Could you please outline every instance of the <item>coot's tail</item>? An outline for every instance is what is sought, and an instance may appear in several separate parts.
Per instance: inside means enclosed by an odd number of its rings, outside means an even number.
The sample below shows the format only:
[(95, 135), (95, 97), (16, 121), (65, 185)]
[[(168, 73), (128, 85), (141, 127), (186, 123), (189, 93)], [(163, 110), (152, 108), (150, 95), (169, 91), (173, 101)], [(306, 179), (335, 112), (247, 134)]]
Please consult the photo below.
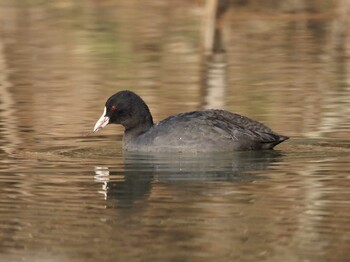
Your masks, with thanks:
[(279, 135), (279, 139), (280, 137), (279, 142), (280, 143), (284, 141), (289, 139), (289, 137), (287, 136)]
[(272, 135), (274, 139), (273, 140), (273, 141), (266, 142), (262, 144), (262, 149), (272, 149), (277, 145), (283, 142), (288, 139), (290, 138), (287, 136), (280, 135), (276, 134), (269, 134)]
[(290, 138), (287, 136), (279, 135), (275, 137), (277, 138), (275, 143), (273, 143), (272, 147), (270, 148), (272, 148), (288, 139)]

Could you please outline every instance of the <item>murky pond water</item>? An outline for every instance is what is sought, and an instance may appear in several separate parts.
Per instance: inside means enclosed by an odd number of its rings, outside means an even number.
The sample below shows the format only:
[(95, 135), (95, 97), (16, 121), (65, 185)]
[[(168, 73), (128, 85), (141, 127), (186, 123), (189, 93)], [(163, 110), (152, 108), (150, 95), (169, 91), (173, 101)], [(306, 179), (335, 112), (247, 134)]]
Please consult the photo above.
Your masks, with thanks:
[[(239, 0), (226, 18), (224, 44), (226, 52), (204, 62), (200, 34), (204, 4), (200, 1), (21, 1), (0, 0), (0, 261), (349, 261), (350, 255), (350, 59), (348, 19), (346, 1), (331, 2), (320, 1), (302, 10), (284, 5), (270, 7), (269, 3), (245, 5)], [(206, 108), (223, 108), (262, 121), (274, 130), (291, 138), (271, 152), (238, 152), (229, 154), (125, 154), (121, 149), (122, 127), (110, 126), (95, 135), (86, 136), (102, 112), (105, 100), (112, 94), (123, 89), (130, 89), (142, 96), (149, 105), (155, 120), (180, 112)]]

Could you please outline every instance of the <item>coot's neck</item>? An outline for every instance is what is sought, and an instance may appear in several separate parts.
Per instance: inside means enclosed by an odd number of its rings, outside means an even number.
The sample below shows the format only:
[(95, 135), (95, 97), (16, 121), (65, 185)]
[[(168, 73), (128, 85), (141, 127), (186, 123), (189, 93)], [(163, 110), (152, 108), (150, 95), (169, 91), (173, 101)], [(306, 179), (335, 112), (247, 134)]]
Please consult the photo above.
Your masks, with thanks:
[(124, 125), (125, 129), (124, 138), (124, 142), (128, 142), (135, 139), (142, 134), (148, 131), (154, 124), (152, 116), (147, 105), (142, 101), (143, 103), (138, 105), (132, 116), (132, 117), (131, 121), (128, 121), (128, 124)]
[(152, 118), (151, 121), (147, 120), (149, 121), (140, 122), (139, 125), (135, 126), (131, 128), (125, 128), (125, 139), (127, 138), (131, 139), (137, 137), (142, 134), (148, 131), (154, 124)]

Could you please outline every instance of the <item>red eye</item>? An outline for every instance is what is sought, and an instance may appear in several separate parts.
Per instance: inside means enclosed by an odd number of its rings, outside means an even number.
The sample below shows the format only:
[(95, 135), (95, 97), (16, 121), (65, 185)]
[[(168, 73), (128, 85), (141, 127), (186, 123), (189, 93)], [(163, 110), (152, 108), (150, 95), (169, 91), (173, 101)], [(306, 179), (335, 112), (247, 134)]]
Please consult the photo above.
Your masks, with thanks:
[(115, 111), (117, 107), (116, 106), (112, 106), (111, 109), (113, 111)]

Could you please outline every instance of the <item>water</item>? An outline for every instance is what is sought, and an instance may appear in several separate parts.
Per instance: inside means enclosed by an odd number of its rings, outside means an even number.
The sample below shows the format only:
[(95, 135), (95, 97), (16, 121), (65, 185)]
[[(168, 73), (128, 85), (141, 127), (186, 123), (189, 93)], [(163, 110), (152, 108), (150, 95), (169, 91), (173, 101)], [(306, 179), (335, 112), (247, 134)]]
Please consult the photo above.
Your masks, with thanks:
[[(229, 17), (224, 41), (226, 52), (205, 61), (199, 47), (203, 5), (196, 1), (70, 1), (2, 1), (0, 8), (0, 261), (294, 261), (348, 261), (350, 256), (350, 196), (349, 192), (350, 148), (349, 132), (350, 128), (350, 55), (346, 36), (347, 30), (346, 1), (339, 1), (330, 6), (324, 1), (305, 7), (305, 11), (286, 4), (278, 6), (237, 4)], [(160, 120), (171, 114), (205, 108), (220, 107), (262, 121), (276, 131), (292, 137), (271, 152), (239, 152), (232, 154), (188, 154), (156, 155), (124, 154), (121, 149), (122, 127), (110, 126), (95, 135), (86, 136), (102, 113), (104, 102), (110, 95), (121, 89), (130, 89), (142, 96), (150, 106), (155, 120)]]

